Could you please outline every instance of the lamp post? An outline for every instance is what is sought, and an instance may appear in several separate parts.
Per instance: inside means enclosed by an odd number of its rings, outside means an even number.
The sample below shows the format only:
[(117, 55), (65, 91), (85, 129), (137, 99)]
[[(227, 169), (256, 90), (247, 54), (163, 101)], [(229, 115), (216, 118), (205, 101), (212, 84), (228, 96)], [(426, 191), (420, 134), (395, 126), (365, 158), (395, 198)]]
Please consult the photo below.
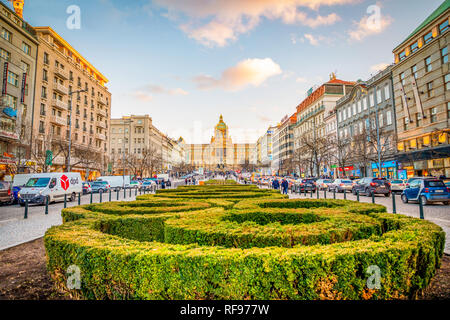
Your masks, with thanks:
[(71, 138), (72, 128), (71, 124), (72, 112), (72, 95), (75, 93), (79, 94), (84, 92), (88, 92), (88, 90), (86, 89), (84, 90), (80, 90), (74, 91), (69, 92), (69, 107), (68, 105), (69, 111), (69, 124), (68, 122), (69, 130), (69, 138), (68, 153), (68, 157), (67, 172), (70, 172), (71, 170)]
[[(129, 119), (123, 119), (123, 127), (124, 131), (123, 148), (122, 164), (123, 174), (123, 188), (125, 188), (125, 146), (126, 148), (125, 141), (125, 124), (129, 124), (130, 125), (128, 135), (130, 138), (130, 135), (132, 119), (131, 118)], [(130, 143), (130, 139), (129, 137), (129, 141)], [(130, 150), (129, 150), (130, 152), (132, 151)], [(129, 146), (130, 148), (130, 145)]]
[[(373, 96), (374, 94), (375, 114), (376, 131), (377, 141), (377, 147), (378, 167), (378, 177), (382, 178), (381, 158), (381, 152), (380, 147), (381, 149), (380, 141), (380, 137), (379, 118), (378, 111), (377, 92), (378, 87), (376, 87), (375, 86)], [(369, 118), (370, 116), (370, 109), (369, 111)]]

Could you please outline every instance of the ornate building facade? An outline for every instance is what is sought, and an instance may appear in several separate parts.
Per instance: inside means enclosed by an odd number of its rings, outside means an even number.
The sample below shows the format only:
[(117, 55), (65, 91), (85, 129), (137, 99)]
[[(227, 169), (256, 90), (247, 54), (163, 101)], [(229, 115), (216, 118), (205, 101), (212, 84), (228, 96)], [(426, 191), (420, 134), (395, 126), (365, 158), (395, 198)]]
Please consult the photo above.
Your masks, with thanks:
[(186, 144), (185, 150), (186, 162), (197, 169), (202, 168), (206, 170), (239, 170), (251, 164), (251, 151), (255, 148), (255, 144), (239, 144), (233, 143), (231, 138), (229, 135), (229, 129), (221, 115), (218, 123), (215, 127), (213, 136), (209, 144)]

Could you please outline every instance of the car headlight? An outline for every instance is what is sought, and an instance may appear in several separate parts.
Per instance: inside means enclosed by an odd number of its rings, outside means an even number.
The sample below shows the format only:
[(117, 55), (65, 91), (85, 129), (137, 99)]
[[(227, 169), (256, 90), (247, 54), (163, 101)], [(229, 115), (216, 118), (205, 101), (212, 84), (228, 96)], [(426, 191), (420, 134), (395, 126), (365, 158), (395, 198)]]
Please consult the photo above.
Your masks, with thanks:
[(21, 198), (21, 194), (22, 193), (18, 192), (18, 198)]

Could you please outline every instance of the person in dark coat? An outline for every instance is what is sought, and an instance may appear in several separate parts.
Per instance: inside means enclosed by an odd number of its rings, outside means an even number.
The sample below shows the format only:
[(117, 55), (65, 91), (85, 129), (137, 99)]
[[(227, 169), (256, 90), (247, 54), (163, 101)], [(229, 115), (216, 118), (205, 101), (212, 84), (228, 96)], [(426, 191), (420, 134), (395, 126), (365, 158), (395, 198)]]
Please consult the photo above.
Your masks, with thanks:
[(283, 179), (282, 183), (281, 185), (283, 194), (288, 194), (288, 189), (289, 185), (286, 179)]
[(273, 189), (278, 190), (280, 186), (278, 179), (274, 179), (273, 183), (272, 184)]
[(164, 189), (166, 188), (166, 185), (164, 180), (162, 180), (161, 183), (161, 188)]

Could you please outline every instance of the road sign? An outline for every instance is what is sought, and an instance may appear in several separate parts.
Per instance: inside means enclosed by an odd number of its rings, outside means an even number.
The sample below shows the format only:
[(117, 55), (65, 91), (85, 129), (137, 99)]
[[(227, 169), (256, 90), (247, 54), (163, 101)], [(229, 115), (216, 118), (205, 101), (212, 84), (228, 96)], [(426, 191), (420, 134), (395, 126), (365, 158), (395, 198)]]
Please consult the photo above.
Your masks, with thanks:
[(45, 163), (47, 166), (51, 166), (52, 164), (53, 156), (53, 152), (51, 150), (47, 150), (46, 153), (46, 159)]

